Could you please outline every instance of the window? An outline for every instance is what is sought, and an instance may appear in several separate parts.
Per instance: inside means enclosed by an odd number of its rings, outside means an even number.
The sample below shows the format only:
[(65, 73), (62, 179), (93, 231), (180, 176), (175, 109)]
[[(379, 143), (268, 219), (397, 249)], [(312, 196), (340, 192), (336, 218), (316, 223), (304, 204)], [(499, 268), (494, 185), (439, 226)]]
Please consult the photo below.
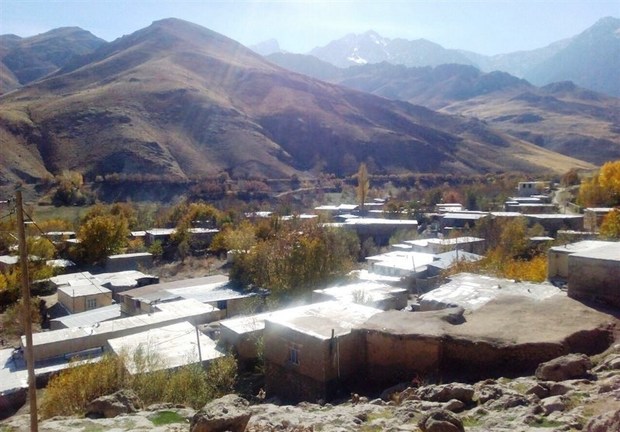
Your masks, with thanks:
[(91, 298), (93, 299), (87, 299), (86, 302), (86, 309), (95, 309), (97, 306), (97, 302), (96, 298)]
[(299, 348), (297, 345), (293, 344), (289, 347), (289, 361), (290, 363), (295, 365), (299, 365)]

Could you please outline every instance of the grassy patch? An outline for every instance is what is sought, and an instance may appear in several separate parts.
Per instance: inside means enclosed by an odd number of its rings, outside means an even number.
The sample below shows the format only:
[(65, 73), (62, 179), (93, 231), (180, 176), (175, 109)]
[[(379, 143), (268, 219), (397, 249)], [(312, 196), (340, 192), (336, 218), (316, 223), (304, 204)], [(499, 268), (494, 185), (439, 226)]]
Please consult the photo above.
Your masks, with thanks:
[(185, 417), (173, 411), (160, 411), (149, 417), (149, 420), (156, 426), (177, 423), (185, 423), (186, 421)]
[(480, 418), (472, 416), (466, 416), (461, 419), (463, 426), (468, 427), (473, 427), (480, 426), (482, 422)]
[(551, 428), (558, 427), (563, 425), (563, 423), (545, 418), (542, 418), (537, 424), (538, 427), (549, 428)]

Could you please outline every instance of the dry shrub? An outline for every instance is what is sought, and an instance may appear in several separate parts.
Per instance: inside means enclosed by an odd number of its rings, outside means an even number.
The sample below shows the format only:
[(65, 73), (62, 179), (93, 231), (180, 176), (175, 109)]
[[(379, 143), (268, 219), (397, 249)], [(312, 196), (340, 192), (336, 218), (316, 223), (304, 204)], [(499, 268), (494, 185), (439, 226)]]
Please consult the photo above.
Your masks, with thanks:
[(234, 357), (227, 356), (214, 360), (206, 370), (197, 363), (172, 370), (155, 370), (162, 365), (156, 354), (144, 354), (143, 350), (137, 349), (132, 358), (138, 374), (130, 375), (125, 368), (126, 353), (119, 356), (106, 355), (99, 362), (76, 366), (61, 372), (51, 379), (43, 398), (40, 411), (43, 419), (61, 415), (72, 415), (83, 413), (88, 403), (98, 397), (112, 393), (123, 388), (133, 389), (145, 405), (167, 402), (183, 404), (198, 409), (211, 400), (233, 391), (236, 383), (237, 371), (237, 363)]
[(122, 388), (126, 375), (122, 359), (111, 355), (106, 355), (100, 362), (79, 365), (63, 371), (53, 377), (47, 387), (41, 404), (40, 413), (43, 418), (47, 418), (60, 415), (70, 415), (84, 411), (87, 404), (95, 398), (112, 393)]
[(545, 255), (538, 255), (528, 260), (508, 257), (496, 250), (491, 252), (480, 261), (473, 262), (461, 261), (450, 268), (449, 274), (454, 274), (462, 272), (485, 274), (496, 277), (535, 282), (542, 282), (546, 280), (547, 276), (548, 262)]

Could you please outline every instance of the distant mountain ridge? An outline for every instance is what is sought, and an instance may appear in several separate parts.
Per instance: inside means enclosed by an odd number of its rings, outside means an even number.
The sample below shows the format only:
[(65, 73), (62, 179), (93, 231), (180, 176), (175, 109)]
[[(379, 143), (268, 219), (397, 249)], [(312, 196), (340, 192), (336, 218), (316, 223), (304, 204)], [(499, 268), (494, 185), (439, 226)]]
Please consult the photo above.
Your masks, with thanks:
[(3, 78), (0, 79), (0, 94), (30, 83), (57, 71), (75, 57), (92, 52), (107, 42), (78, 27), (65, 27), (52, 30), (42, 34), (26, 38), (21, 38), (14, 35), (0, 35), (0, 71)]
[(570, 82), (553, 83), (541, 88), (535, 86), (524, 80), (503, 72), (484, 73), (472, 66), (451, 64), (429, 67), (410, 68), (385, 62), (341, 69), (311, 56), (283, 54), (274, 54), (267, 58), (283, 67), (328, 81), (391, 99), (401, 100), (444, 112), (478, 118), (506, 133), (560, 153), (598, 164), (614, 159), (620, 159), (620, 99), (581, 88)]
[(620, 18), (607, 17), (599, 20), (592, 26), (574, 37), (556, 42), (540, 49), (488, 56), (462, 50), (446, 49), (435, 43), (422, 39), (411, 41), (403, 39), (387, 39), (372, 31), (357, 35), (351, 34), (310, 51), (309, 55), (342, 68), (352, 66), (385, 62), (413, 67), (434, 66), (449, 63), (472, 65), (485, 72), (499, 70), (529, 81), (537, 85), (545, 85), (553, 82), (570, 80), (582, 87), (620, 97)]
[(373, 31), (369, 31), (360, 35), (350, 34), (323, 47), (318, 47), (312, 50), (309, 54), (339, 67), (386, 62), (413, 67), (420, 66), (435, 66), (441, 64), (450, 63), (473, 64), (470, 60), (459, 51), (446, 49), (435, 43), (424, 39), (411, 41), (399, 38), (393, 39), (386, 38)]
[(0, 97), (0, 135), (3, 147), (0, 162), (0, 186), (44, 178), (67, 169), (80, 171), (89, 179), (116, 173), (182, 181), (226, 172), (232, 177), (287, 178), (293, 174), (314, 175), (330, 173), (340, 176), (354, 174), (361, 162), (366, 162), (374, 173), (446, 172), (467, 174), (503, 171), (563, 172), (572, 167), (593, 168), (590, 164), (554, 153), (492, 129), (477, 119), (438, 113), (429, 109), (331, 84), (283, 69), (231, 39), (197, 25), (177, 19), (165, 19), (104, 45), (85, 55), (71, 58), (58, 72)]

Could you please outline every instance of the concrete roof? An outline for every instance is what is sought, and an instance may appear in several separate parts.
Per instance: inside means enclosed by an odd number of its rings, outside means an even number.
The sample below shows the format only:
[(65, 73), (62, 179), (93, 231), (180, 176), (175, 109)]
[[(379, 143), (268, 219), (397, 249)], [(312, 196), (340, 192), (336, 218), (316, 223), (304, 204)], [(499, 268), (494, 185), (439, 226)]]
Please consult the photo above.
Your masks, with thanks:
[(581, 214), (562, 214), (551, 213), (547, 214), (530, 214), (524, 215), (529, 218), (540, 219), (579, 219), (585, 217)]
[(298, 332), (320, 339), (326, 340), (330, 339), (333, 331), (335, 337), (349, 334), (352, 328), (359, 326), (366, 321), (372, 316), (382, 311), (374, 308), (353, 303), (346, 303), (335, 301), (328, 301), (280, 311), (270, 318), (266, 319), (267, 326), (271, 323), (277, 324)]
[(612, 207), (590, 207), (588, 208), (587, 208), (583, 211), (588, 211), (598, 213), (608, 213), (615, 209)]
[(443, 218), (446, 219), (451, 219), (472, 220), (476, 220), (481, 219), (489, 215), (487, 214), (489, 213), (482, 213), (478, 212), (474, 213), (452, 212), (448, 212), (450, 213), (443, 214)]
[(572, 256), (593, 259), (597, 260), (612, 261), (620, 261), (620, 242), (609, 242), (609, 244), (603, 245), (597, 248), (581, 251), (570, 255)]
[[(42, 332), (33, 334), (33, 346), (41, 345), (63, 341), (69, 341), (75, 338), (81, 338), (87, 335), (113, 333), (130, 329), (138, 329), (142, 327), (152, 326), (181, 318), (185, 318), (190, 319), (200, 315), (209, 313), (214, 310), (211, 306), (199, 303), (191, 309), (201, 312), (195, 314), (184, 310), (182, 314), (170, 312), (160, 312), (138, 315), (100, 323), (92, 326), (64, 329)], [(25, 336), (22, 336), (22, 345), (26, 345), (25, 340)]]
[(111, 290), (108, 289), (100, 285), (89, 284), (90, 285), (63, 286), (57, 288), (57, 291), (62, 292), (68, 296), (73, 297), (79, 297), (96, 295), (101, 294), (111, 294)]
[(495, 217), (516, 217), (523, 216), (525, 215), (519, 212), (518, 212), (496, 211), (495, 212), (491, 212), (490, 214)]
[(319, 206), (314, 208), (314, 210), (321, 211), (350, 211), (355, 209), (358, 208), (358, 204), (341, 204), (337, 205), (325, 205)]
[(429, 238), (425, 239), (409, 240), (405, 241), (405, 243), (413, 245), (425, 247), (429, 244), (447, 245), (451, 245), (471, 243), (484, 241), (484, 239), (470, 236), (461, 236), (463, 237), (449, 238)]
[(138, 257), (145, 257), (152, 256), (152, 254), (148, 252), (140, 252), (136, 253), (118, 254), (108, 256), (107, 258), (112, 260), (115, 259), (129, 258)]
[(459, 261), (474, 262), (479, 260), (483, 258), (483, 256), (463, 251), (458, 251), (455, 250), (435, 255), (436, 260), (426, 265), (441, 269), (447, 269), (452, 266), (455, 262)]
[(229, 282), (228, 276), (224, 275), (215, 275), (209, 276), (196, 278), (177, 280), (178, 281), (164, 282), (157, 285), (162, 289), (171, 289), (180, 288), (191, 287), (214, 284), (218, 284), (223, 285)]
[(576, 333), (595, 328), (608, 328), (611, 323), (618, 322), (613, 316), (602, 313), (568, 297), (563, 291), (552, 297), (535, 299), (524, 296), (503, 294), (473, 311), (465, 312), (464, 316), (465, 320), (462, 324), (454, 325), (445, 320), (446, 311), (413, 312), (387, 311), (373, 316), (360, 328), (370, 330), (376, 330), (392, 334), (414, 336), (445, 336), (467, 340), (473, 342), (478, 340), (491, 342), (498, 345), (511, 346), (528, 343), (561, 343)]
[(350, 271), (349, 275), (355, 276), (358, 280), (365, 281), (372, 281), (376, 282), (385, 283), (396, 284), (401, 282), (401, 277), (397, 276), (390, 276), (374, 273), (364, 269), (359, 270)]
[(162, 312), (166, 312), (181, 316), (184, 314), (198, 314), (203, 313), (206, 311), (215, 311), (218, 309), (210, 305), (206, 305), (199, 301), (192, 299), (182, 299), (173, 301), (154, 304), (154, 308)]
[(422, 266), (424, 266), (430, 263), (435, 259), (433, 254), (420, 252), (404, 251), (393, 251), (388, 253), (367, 257), (366, 261), (375, 261), (377, 265), (401, 269), (410, 270), (418, 269)]
[(467, 310), (475, 310), (502, 295), (519, 296), (537, 300), (544, 299), (563, 294), (558, 288), (548, 283), (543, 284), (524, 282), (516, 282), (512, 280), (467, 273), (461, 273), (451, 277), (449, 282), (419, 297), (421, 310), (435, 310), (453, 306), (460, 306)]
[(72, 314), (50, 320), (53, 322), (61, 322), (66, 328), (75, 327), (82, 327), (91, 326), (101, 322), (119, 318), (121, 317), (120, 304), (113, 304), (111, 305), (102, 307), (74, 314)]
[[(200, 342), (200, 351), (203, 361), (213, 360), (224, 355), (216, 349), (216, 343), (199, 331), (197, 340), (196, 328), (188, 322), (182, 322), (174, 324), (108, 340), (107, 344), (114, 353), (119, 354), (125, 353), (125, 365), (130, 373), (147, 372), (178, 367), (199, 362), (198, 339)], [(152, 360), (144, 370), (134, 362), (134, 353), (140, 349)]]
[(64, 286), (95, 285), (102, 285), (126, 287), (138, 286), (138, 280), (144, 278), (154, 278), (154, 276), (147, 275), (141, 272), (133, 270), (119, 272), (103, 273), (94, 275), (89, 272), (72, 273), (51, 277), (50, 281), (59, 287)]
[(555, 246), (550, 248), (550, 251), (562, 253), (568, 253), (568, 254), (585, 252), (602, 247), (614, 245), (616, 242), (603, 241), (595, 240), (584, 240), (577, 242), (568, 244), (561, 246)]
[(417, 226), (418, 224), (417, 220), (386, 219), (382, 218), (366, 218), (360, 217), (358, 218), (347, 219), (344, 224), (348, 225), (398, 225)]
[(336, 300), (346, 302), (354, 302), (357, 296), (363, 294), (364, 300), (370, 302), (377, 302), (392, 297), (393, 294), (406, 292), (407, 290), (403, 288), (398, 288), (382, 283), (366, 281), (354, 283), (345, 285), (329, 287), (324, 289), (318, 289), (313, 291), (313, 292), (327, 295), (332, 297)]
[(248, 316), (241, 316), (220, 321), (220, 325), (229, 329), (238, 334), (248, 333), (263, 330), (265, 326), (265, 321), (279, 312), (279, 311), (270, 312)]
[(0, 255), (0, 263), (2, 263), (8, 265), (14, 265), (18, 263), (19, 261), (19, 256), (6, 255), (2, 255), (1, 257)]

